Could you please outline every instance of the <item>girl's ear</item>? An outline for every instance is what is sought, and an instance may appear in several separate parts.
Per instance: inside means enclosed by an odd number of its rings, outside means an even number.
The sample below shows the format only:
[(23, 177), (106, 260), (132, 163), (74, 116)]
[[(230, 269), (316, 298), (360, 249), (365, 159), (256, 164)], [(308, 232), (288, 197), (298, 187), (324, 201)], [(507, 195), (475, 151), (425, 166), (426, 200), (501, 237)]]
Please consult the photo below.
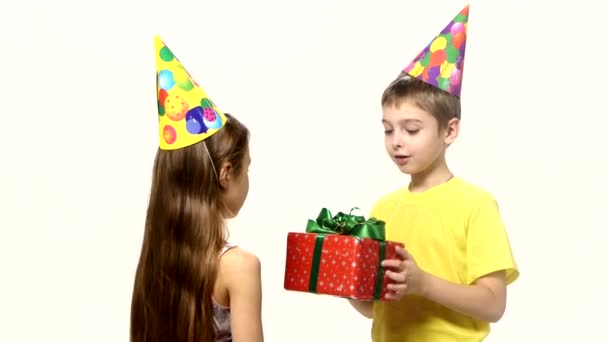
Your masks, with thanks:
[(448, 123), (446, 128), (444, 140), (447, 145), (449, 145), (453, 143), (456, 139), (458, 137), (460, 125), (460, 120), (457, 118), (452, 118)]
[(224, 162), (220, 169), (219, 175), (219, 179), (220, 185), (223, 188), (227, 188), (228, 185), (230, 181), (232, 172), (232, 167), (231, 163), (227, 162)]

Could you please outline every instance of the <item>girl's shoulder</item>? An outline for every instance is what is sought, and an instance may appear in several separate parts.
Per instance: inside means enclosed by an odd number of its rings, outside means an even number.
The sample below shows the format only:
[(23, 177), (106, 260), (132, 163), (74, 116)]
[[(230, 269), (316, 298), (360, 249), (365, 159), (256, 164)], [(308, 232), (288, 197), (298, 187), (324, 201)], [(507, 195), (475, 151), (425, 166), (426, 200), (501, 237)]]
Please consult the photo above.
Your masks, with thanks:
[(222, 256), (227, 252), (238, 247), (237, 245), (227, 242), (226, 242), (221, 252), (221, 256)]
[(261, 264), (259, 258), (253, 253), (239, 246), (234, 246), (226, 250), (220, 260), (218, 275), (218, 279), (220, 279), (221, 285), (228, 293), (231, 302), (238, 297), (245, 297), (255, 295), (261, 287)]
[(261, 283), (261, 267), (259, 259), (255, 254), (239, 246), (231, 244), (226, 244), (222, 250), (219, 262), (214, 294), (217, 303), (222, 306), (229, 307), (232, 295), (236, 293), (259, 287)]
[(235, 245), (227, 243), (224, 247), (222, 251), (222, 255), (220, 263), (220, 268), (226, 267), (232, 272), (250, 268), (260, 268), (260, 261), (258, 257), (253, 253), (249, 251), (242, 247)]

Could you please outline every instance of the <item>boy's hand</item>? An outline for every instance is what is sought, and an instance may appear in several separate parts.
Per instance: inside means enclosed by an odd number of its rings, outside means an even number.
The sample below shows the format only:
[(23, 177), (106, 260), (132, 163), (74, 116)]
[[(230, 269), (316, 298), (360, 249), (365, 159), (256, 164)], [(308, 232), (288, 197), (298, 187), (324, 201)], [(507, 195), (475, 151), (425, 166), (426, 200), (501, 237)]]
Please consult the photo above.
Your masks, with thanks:
[(423, 295), (425, 288), (428, 275), (418, 267), (413, 257), (404, 249), (398, 246), (396, 246), (396, 252), (402, 260), (394, 259), (389, 259), (382, 262), (383, 267), (393, 269), (386, 271), (386, 275), (396, 283), (386, 285), (389, 291), (386, 295), (386, 299), (393, 300), (399, 300), (405, 295)]

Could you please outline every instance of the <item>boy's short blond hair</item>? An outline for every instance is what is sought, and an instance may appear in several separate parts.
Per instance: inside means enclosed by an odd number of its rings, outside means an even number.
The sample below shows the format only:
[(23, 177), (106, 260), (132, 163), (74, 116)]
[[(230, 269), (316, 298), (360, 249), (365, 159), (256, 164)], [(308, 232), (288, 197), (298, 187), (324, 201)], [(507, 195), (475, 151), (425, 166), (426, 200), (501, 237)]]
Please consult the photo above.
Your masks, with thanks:
[(394, 106), (398, 107), (405, 101), (412, 101), (417, 106), (433, 115), (438, 122), (439, 128), (445, 128), (450, 120), (454, 118), (460, 119), (461, 115), (461, 106), (459, 98), (433, 86), (419, 79), (402, 72), (397, 79), (390, 84), (385, 90), (381, 100), (382, 107), (389, 106)]

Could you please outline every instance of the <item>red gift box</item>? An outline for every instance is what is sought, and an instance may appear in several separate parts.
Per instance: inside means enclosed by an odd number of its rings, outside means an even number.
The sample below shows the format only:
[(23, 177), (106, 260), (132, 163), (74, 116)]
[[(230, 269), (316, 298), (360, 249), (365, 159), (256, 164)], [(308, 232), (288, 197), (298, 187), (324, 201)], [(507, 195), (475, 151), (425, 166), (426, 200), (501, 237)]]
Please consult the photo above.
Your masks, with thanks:
[[(387, 291), (386, 287), (390, 280), (385, 274), (385, 270), (380, 264), (382, 260), (398, 258), (394, 247), (404, 245), (391, 241), (384, 241), (350, 235), (289, 232), (287, 239), (287, 248), (284, 281), (284, 289), (292, 291), (297, 291), (331, 295), (360, 300), (384, 300)], [(384, 226), (382, 221), (382, 236)]]

